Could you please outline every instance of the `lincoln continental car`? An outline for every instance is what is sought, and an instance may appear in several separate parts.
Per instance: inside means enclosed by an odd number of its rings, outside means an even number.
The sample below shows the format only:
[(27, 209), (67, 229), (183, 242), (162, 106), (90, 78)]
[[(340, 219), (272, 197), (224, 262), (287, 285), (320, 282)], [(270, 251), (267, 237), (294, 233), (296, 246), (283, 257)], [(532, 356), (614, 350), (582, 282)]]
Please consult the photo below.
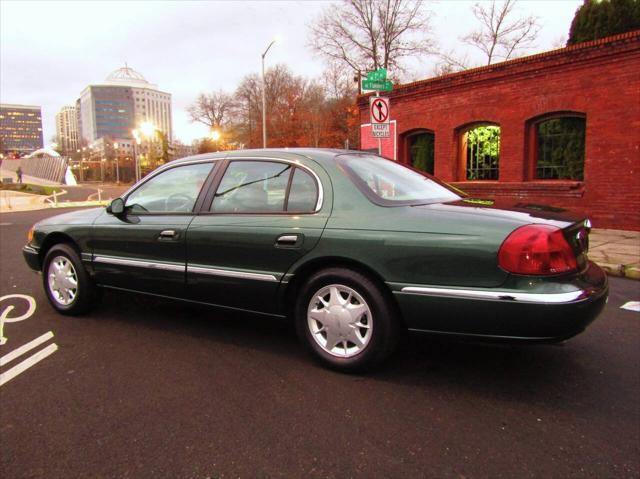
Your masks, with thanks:
[(363, 370), (379, 362), (391, 353), (402, 330), (472, 338), (537, 342), (561, 341), (580, 333), (601, 312), (609, 292), (604, 272), (587, 258), (589, 221), (560, 209), (520, 203), (508, 205), (489, 200), (469, 198), (432, 177), (398, 163), (368, 153), (336, 150), (287, 149), (240, 151), (195, 156), (172, 162), (154, 171), (106, 208), (70, 212), (34, 224), (23, 252), (29, 267), (42, 273), (43, 287), (52, 306), (62, 314), (74, 315), (87, 312), (95, 303), (95, 292), (101, 288), (112, 288), (293, 320), (302, 343), (325, 365), (345, 371)]

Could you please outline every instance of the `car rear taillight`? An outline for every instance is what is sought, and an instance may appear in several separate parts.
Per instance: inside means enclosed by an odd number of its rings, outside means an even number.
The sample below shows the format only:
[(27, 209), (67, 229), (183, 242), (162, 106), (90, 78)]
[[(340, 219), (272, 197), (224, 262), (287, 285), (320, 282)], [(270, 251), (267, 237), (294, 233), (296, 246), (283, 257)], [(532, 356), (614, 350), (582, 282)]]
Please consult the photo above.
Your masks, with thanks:
[(561, 229), (550, 225), (527, 225), (514, 230), (503, 242), (498, 253), (498, 263), (501, 268), (512, 273), (527, 275), (553, 275), (577, 270), (576, 256), (571, 247), (564, 237)]

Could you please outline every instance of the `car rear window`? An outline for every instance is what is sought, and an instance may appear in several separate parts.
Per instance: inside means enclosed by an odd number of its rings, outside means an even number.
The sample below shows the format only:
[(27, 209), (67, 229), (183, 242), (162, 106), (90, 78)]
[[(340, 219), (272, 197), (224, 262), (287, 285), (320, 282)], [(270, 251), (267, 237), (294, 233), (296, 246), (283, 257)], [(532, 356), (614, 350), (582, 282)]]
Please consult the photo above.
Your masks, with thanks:
[(391, 206), (412, 205), (456, 201), (462, 198), (451, 189), (432, 177), (394, 161), (373, 155), (340, 155), (338, 159), (338, 164), (359, 190), (373, 202), (382, 206)]

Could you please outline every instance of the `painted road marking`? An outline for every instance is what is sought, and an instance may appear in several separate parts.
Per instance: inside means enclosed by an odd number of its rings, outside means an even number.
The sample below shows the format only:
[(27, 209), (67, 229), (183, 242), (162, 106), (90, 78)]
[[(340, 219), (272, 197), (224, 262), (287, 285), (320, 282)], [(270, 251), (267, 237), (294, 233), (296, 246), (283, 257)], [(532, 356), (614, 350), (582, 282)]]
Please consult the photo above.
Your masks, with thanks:
[(14, 298), (26, 300), (29, 306), (27, 310), (23, 315), (14, 317), (8, 317), (9, 313), (14, 310), (15, 306), (10, 305), (0, 312), (0, 345), (4, 345), (7, 341), (7, 339), (4, 335), (4, 324), (25, 320), (33, 315), (36, 309), (36, 302), (34, 298), (30, 296), (21, 294), (13, 294), (0, 297), (0, 302)]
[(0, 367), (4, 366), (18, 357), (37, 347), (38, 346), (43, 343), (54, 337), (53, 333), (50, 331), (5, 355), (0, 358)]
[(59, 347), (55, 344), (51, 344), (42, 350), (26, 359), (4, 373), (0, 373), (0, 386), (1, 386), (36, 364), (55, 352)]
[(630, 301), (621, 306), (621, 309), (623, 309), (631, 311), (640, 312), (640, 301)]

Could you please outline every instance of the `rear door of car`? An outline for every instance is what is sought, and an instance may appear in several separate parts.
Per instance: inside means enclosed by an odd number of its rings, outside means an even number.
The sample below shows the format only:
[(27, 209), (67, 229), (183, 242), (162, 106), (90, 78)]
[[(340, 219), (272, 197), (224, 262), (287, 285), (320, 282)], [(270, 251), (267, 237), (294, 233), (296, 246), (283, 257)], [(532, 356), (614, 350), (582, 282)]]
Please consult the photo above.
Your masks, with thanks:
[(276, 294), (281, 280), (291, 265), (315, 247), (328, 220), (331, 204), (327, 197), (329, 182), (325, 172), (318, 166), (313, 169), (296, 161), (279, 158), (233, 158), (224, 161), (203, 204), (202, 209), (190, 225), (187, 234), (187, 289), (190, 298), (198, 301), (246, 310), (270, 313), (276, 312)]
[(180, 297), (184, 295), (186, 266), (185, 241), (187, 228), (195, 216), (194, 211), (202, 200), (203, 185), (213, 180), (214, 161), (200, 161), (187, 164), (180, 164), (161, 171), (139, 185), (125, 197), (125, 214), (117, 216), (105, 213), (98, 218), (94, 224), (92, 235), (92, 262), (98, 284), (167, 296)]

